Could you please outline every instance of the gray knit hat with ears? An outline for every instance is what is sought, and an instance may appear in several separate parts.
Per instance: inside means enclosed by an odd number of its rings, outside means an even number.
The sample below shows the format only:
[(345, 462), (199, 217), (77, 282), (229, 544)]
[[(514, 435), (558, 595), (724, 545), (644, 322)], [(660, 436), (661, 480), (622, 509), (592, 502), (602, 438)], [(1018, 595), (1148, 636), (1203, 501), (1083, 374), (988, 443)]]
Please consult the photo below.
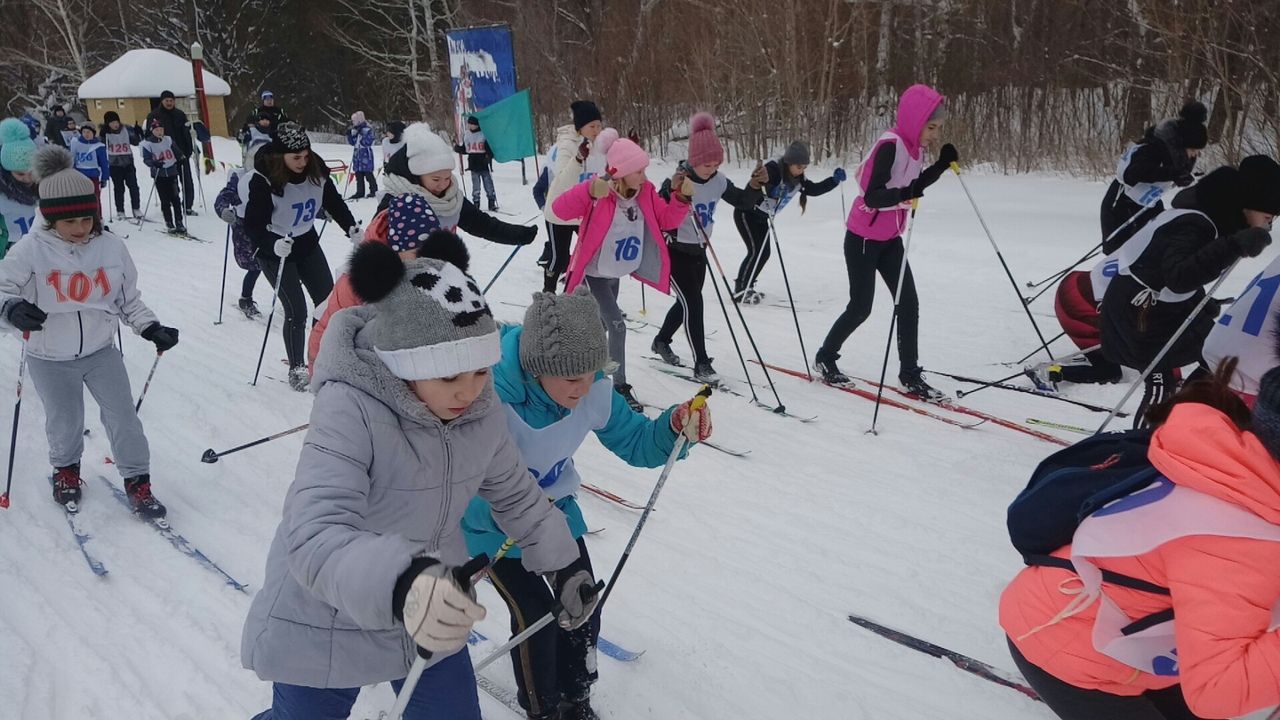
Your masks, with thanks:
[(535, 376), (573, 377), (596, 372), (605, 368), (609, 361), (606, 338), (597, 303), (584, 283), (571, 294), (534, 293), (532, 301), (526, 312), (519, 344), (519, 356), (521, 368)]

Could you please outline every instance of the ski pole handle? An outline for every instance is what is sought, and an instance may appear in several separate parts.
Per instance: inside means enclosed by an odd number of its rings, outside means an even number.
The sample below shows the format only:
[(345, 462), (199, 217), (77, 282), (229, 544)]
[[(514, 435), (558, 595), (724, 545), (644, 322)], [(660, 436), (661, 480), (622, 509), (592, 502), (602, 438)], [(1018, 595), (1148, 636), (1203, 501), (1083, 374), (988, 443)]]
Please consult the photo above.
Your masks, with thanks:
[(949, 166), (952, 171), (957, 175), (960, 175), (960, 167), (957, 161), (952, 161)]
[[(478, 673), (498, 659), (505, 656), (513, 649), (524, 643), (527, 639), (538, 632), (543, 628), (552, 623), (563, 609), (562, 605), (558, 600), (548, 613), (503, 645), (492, 652), (474, 666), (474, 672)], [(594, 586), (582, 586), (579, 591), (581, 599), (585, 602), (589, 602), (603, 591), (606, 584), (602, 581), (598, 581)]]

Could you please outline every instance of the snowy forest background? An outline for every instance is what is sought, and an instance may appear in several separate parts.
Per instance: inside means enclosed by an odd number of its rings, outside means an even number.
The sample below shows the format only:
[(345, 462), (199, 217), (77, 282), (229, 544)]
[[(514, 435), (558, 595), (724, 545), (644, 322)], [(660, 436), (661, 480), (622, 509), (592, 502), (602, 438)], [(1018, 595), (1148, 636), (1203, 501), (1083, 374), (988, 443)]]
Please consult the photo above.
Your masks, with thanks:
[(194, 39), (202, 43), (209, 68), (233, 85), (228, 108), (234, 128), (256, 104), (259, 90), (270, 87), (286, 110), (314, 130), (341, 131), (352, 111), (361, 109), (375, 122), (424, 118), (441, 128), (452, 128), (444, 29), (504, 22), (513, 29), (520, 87), (532, 87), (536, 126), (543, 144), (567, 117), (567, 104), (578, 96), (597, 100), (611, 126), (637, 131), (658, 153), (681, 134), (690, 111), (707, 108), (722, 120), (731, 160), (764, 156), (792, 138), (809, 139), (819, 160), (834, 155), (855, 162), (873, 136), (890, 123), (898, 92), (915, 81), (934, 84), (950, 97), (952, 117), (947, 133), (971, 161), (989, 161), (1006, 171), (1049, 169), (1098, 174), (1112, 169), (1117, 151), (1154, 119), (1174, 114), (1184, 98), (1197, 97), (1211, 107), (1210, 131), (1218, 161), (1275, 150), (1280, 143), (1280, 5), (1276, 0), (274, 0), (194, 0), (138, 3), (121, 0), (0, 0), (0, 100), (10, 114), (59, 103), (74, 105), (77, 84), (128, 49), (153, 46), (183, 55)]

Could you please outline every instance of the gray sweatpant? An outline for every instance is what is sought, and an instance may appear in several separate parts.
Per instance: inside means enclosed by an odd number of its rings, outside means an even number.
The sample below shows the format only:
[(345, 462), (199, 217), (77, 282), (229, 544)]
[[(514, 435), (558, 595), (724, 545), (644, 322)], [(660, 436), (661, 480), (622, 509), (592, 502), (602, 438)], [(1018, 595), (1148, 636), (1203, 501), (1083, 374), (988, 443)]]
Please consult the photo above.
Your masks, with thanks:
[(54, 361), (28, 357), (27, 362), (30, 374), (45, 409), (49, 459), (52, 466), (61, 467), (80, 462), (84, 447), (84, 406), (83, 387), (87, 387), (100, 407), (101, 415), (117, 468), (124, 479), (149, 473), (149, 446), (135, 409), (128, 376), (120, 351), (112, 345), (88, 356), (66, 361)]
[(606, 278), (587, 275), (584, 280), (598, 304), (601, 318), (607, 334), (610, 359), (618, 366), (612, 376), (614, 386), (626, 385), (626, 337), (627, 329), (623, 315), (617, 301), (620, 285), (619, 278)]

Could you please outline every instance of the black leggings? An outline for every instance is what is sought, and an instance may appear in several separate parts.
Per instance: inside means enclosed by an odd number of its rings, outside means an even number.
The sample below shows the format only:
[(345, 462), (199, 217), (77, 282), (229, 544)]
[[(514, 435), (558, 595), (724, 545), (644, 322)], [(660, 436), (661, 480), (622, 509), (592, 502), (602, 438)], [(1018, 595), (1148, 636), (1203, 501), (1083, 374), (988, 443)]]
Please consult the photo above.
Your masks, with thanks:
[(140, 207), (140, 195), (136, 177), (136, 167), (132, 164), (120, 166), (110, 166), (112, 189), (117, 213), (123, 214), (126, 187), (129, 193), (131, 204), (131, 208), (136, 214)]
[[(378, 192), (378, 186), (374, 174), (370, 172), (355, 173), (357, 187), (356, 196), (361, 197), (374, 197)], [(366, 177), (369, 185), (369, 190), (366, 196), (365, 187)]]
[[(283, 338), (290, 368), (305, 366), (304, 342), (308, 316), (306, 300), (303, 294), (304, 286), (314, 305), (323, 302), (333, 289), (333, 280), (327, 260), (321, 248), (317, 246), (301, 255), (291, 255), (285, 263), (279, 291), (279, 301), (284, 311)], [(259, 263), (270, 284), (275, 287), (277, 274), (280, 270), (279, 259), (274, 255), (264, 256), (259, 253)]]
[[(589, 696), (591, 686), (598, 678), (595, 655), (600, 631), (600, 610), (599, 606), (591, 619), (575, 630), (567, 631), (552, 623), (535, 634), (527, 641), (511, 651), (511, 655), (520, 705), (532, 717), (553, 717), (561, 701), (579, 701)], [(540, 576), (525, 569), (518, 558), (501, 558), (493, 563), (491, 573), (492, 582), (510, 610), (512, 634), (518, 634), (551, 610), (554, 600), (546, 581)], [(577, 539), (580, 554), (589, 571), (592, 567), (584, 539)]]
[(1160, 690), (1151, 690), (1137, 696), (1121, 696), (1101, 691), (1081, 688), (1065, 683), (1028, 661), (1010, 639), (1008, 643), (1014, 662), (1030, 686), (1037, 692), (1048, 707), (1063, 720), (1200, 720), (1187, 706), (1179, 685)]
[(571, 253), (571, 246), (574, 235), (578, 229), (578, 225), (564, 225), (547, 222), (548, 237), (538, 264), (545, 269), (544, 292), (555, 292), (559, 278), (568, 269)]
[(759, 211), (735, 209), (733, 216), (735, 224), (747, 250), (747, 254), (740, 266), (735, 282), (734, 289), (735, 296), (748, 289), (753, 288), (761, 271), (771, 255), (771, 245), (769, 237), (769, 227), (767, 218)]
[(158, 196), (163, 216), (167, 225), (184, 226), (184, 219), (181, 199), (179, 193), (178, 177), (156, 177), (155, 182), (155, 191)]
[(251, 299), (257, 281), (261, 272), (260, 270), (247, 270), (242, 282), (241, 298)]
[(705, 341), (703, 287), (705, 282), (707, 269), (705, 250), (692, 244), (672, 243), (670, 249), (672, 286), (678, 301), (668, 311), (656, 338), (667, 343), (671, 343), (675, 333), (683, 324), (689, 344), (694, 353), (696, 363), (703, 363), (711, 361), (706, 352)]
[(1102, 384), (1119, 382), (1122, 378), (1123, 371), (1121, 366), (1105, 358), (1098, 348), (1083, 354), (1089, 365), (1062, 365), (1062, 381), (1074, 383), (1098, 383)]
[(901, 236), (887, 241), (869, 241), (847, 231), (844, 243), (844, 252), (850, 288), (850, 300), (844, 311), (835, 321), (818, 352), (818, 358), (836, 360), (844, 341), (870, 316), (875, 296), (875, 274), (879, 274), (892, 294), (896, 293), (899, 273), (903, 272), (903, 285), (897, 312), (896, 328), (900, 366), (904, 372), (918, 368), (918, 342), (919, 302), (909, 262), (904, 269), (904, 246)]

